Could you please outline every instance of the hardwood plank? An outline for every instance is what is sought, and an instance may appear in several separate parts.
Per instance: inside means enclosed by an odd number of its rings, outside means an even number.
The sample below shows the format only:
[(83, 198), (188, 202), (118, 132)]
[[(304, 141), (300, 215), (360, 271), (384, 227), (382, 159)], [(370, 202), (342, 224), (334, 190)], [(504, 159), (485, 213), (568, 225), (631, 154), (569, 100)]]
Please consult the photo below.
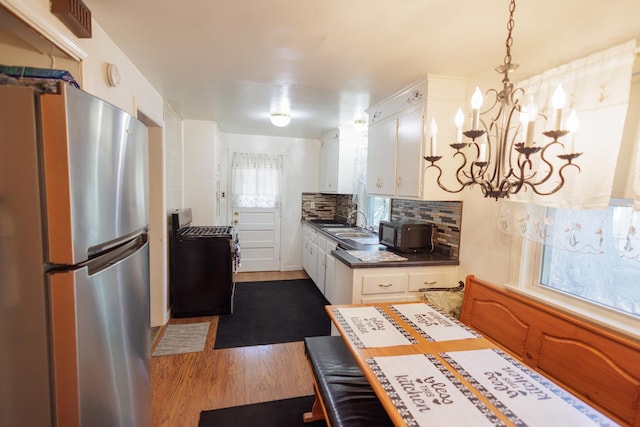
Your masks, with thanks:
[[(213, 350), (218, 322), (218, 316), (171, 319), (168, 324), (181, 324), (211, 321), (204, 351), (179, 355), (151, 357), (151, 389), (152, 425), (156, 427), (197, 426), (201, 411), (308, 395), (313, 394), (313, 379), (307, 363), (302, 342)], [(266, 274), (246, 273), (247, 281), (256, 281), (256, 277), (267, 277), (271, 280), (285, 280), (306, 277), (306, 272), (267, 272)], [(165, 328), (161, 329), (153, 343), (153, 350), (161, 338)]]
[(236, 273), (236, 282), (247, 282), (262, 281), (285, 280), (291, 280), (298, 279), (309, 278), (309, 277), (304, 270), (298, 270), (294, 271), (276, 271), (258, 272), (254, 272)]

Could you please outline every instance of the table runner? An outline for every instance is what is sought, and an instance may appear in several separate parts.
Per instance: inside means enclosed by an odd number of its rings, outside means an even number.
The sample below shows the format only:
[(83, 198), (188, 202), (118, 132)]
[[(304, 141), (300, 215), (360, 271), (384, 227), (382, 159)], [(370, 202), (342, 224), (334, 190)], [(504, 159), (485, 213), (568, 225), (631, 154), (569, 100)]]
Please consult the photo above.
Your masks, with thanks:
[(387, 347), (392, 346), (417, 344), (417, 341), (381, 308), (371, 306), (363, 307), (331, 308), (335, 318), (345, 331), (349, 339), (357, 348), (378, 347)]
[(500, 426), (504, 425), (493, 412), (492, 412), (444, 366), (433, 355), (427, 354), (410, 355), (369, 358), (367, 362), (407, 425), (411, 427), (416, 426), (444, 426), (449, 427), (453, 425), (468, 426)]
[(426, 339), (430, 341), (444, 341), (474, 338), (478, 338), (481, 336), (473, 331), (465, 325), (433, 306), (425, 303), (417, 303), (415, 304), (400, 304), (391, 306), (391, 310), (399, 316)]
[(544, 377), (531, 370), (507, 354), (497, 349), (462, 351), (442, 353), (441, 356), (449, 363), (466, 379), (485, 396), (512, 421), (518, 425), (543, 426), (608, 426), (619, 425), (614, 422)]

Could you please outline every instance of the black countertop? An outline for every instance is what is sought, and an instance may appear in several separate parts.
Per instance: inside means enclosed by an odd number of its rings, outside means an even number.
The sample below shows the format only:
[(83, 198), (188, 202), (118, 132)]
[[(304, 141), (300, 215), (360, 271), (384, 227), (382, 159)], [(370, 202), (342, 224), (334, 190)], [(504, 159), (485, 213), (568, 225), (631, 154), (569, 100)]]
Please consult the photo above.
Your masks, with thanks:
[[(330, 238), (339, 243), (339, 248), (331, 252), (334, 258), (351, 268), (376, 268), (399, 267), (415, 267), (459, 265), (459, 260), (436, 252), (428, 253), (424, 253), (408, 254), (396, 252), (383, 245), (377, 244), (362, 244), (350, 239), (341, 239), (323, 230), (323, 228), (330, 228), (336, 226), (345, 225), (338, 222), (327, 220), (303, 220), (303, 222), (314, 228), (321, 234)], [(365, 251), (388, 252), (392, 253), (407, 259), (398, 261), (363, 261), (349, 253), (349, 251)]]

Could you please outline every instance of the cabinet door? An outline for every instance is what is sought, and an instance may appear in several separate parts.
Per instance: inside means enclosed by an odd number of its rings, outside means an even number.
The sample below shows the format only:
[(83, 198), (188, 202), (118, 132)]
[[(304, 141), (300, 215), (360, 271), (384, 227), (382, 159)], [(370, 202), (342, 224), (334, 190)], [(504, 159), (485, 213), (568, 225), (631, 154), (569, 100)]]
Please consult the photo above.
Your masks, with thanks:
[(321, 148), (320, 159), (320, 188), (322, 192), (337, 192), (338, 176), (339, 146), (337, 141), (325, 145)]
[(330, 302), (328, 303), (333, 303), (334, 297), (334, 273), (335, 259), (328, 249), (325, 259), (326, 268), (325, 271), (325, 290), (324, 294), (325, 298)]
[(326, 252), (323, 246), (319, 245), (317, 247), (317, 258), (316, 285), (320, 291), (324, 294), (325, 292), (325, 284), (326, 262), (325, 264), (326, 256)]
[(397, 120), (393, 119), (378, 123), (369, 127), (368, 140), (367, 175), (367, 193), (373, 195), (382, 195), (391, 196), (395, 195), (395, 175), (396, 165), (395, 160), (396, 142)]
[(398, 197), (415, 198), (421, 198), (423, 169), (425, 160), (422, 155), (422, 148), (424, 144), (425, 127), (424, 122), (424, 107), (419, 109), (405, 113), (399, 117), (398, 122), (396, 160), (397, 164), (396, 183), (396, 189), (395, 193)]

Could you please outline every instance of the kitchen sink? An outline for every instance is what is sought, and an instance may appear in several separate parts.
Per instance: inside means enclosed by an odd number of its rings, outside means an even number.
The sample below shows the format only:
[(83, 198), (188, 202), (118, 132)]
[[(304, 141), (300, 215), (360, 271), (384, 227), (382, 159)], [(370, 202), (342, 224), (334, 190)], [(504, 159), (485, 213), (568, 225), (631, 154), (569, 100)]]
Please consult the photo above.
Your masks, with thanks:
[(364, 232), (336, 232), (338, 233), (334, 233), (337, 237), (342, 238), (356, 238), (369, 237), (373, 237), (372, 234)]
[(329, 228), (323, 228), (322, 230), (332, 235), (338, 239), (357, 239), (368, 238), (368, 240), (372, 240), (375, 237), (377, 242), (377, 236), (369, 231), (364, 230), (358, 227), (343, 227), (339, 228), (331, 227)]
[(329, 228), (322, 228), (322, 230), (331, 234), (346, 233), (352, 233), (357, 232), (362, 233), (359, 228), (355, 227), (346, 227), (335, 228), (335, 226), (333, 226)]

